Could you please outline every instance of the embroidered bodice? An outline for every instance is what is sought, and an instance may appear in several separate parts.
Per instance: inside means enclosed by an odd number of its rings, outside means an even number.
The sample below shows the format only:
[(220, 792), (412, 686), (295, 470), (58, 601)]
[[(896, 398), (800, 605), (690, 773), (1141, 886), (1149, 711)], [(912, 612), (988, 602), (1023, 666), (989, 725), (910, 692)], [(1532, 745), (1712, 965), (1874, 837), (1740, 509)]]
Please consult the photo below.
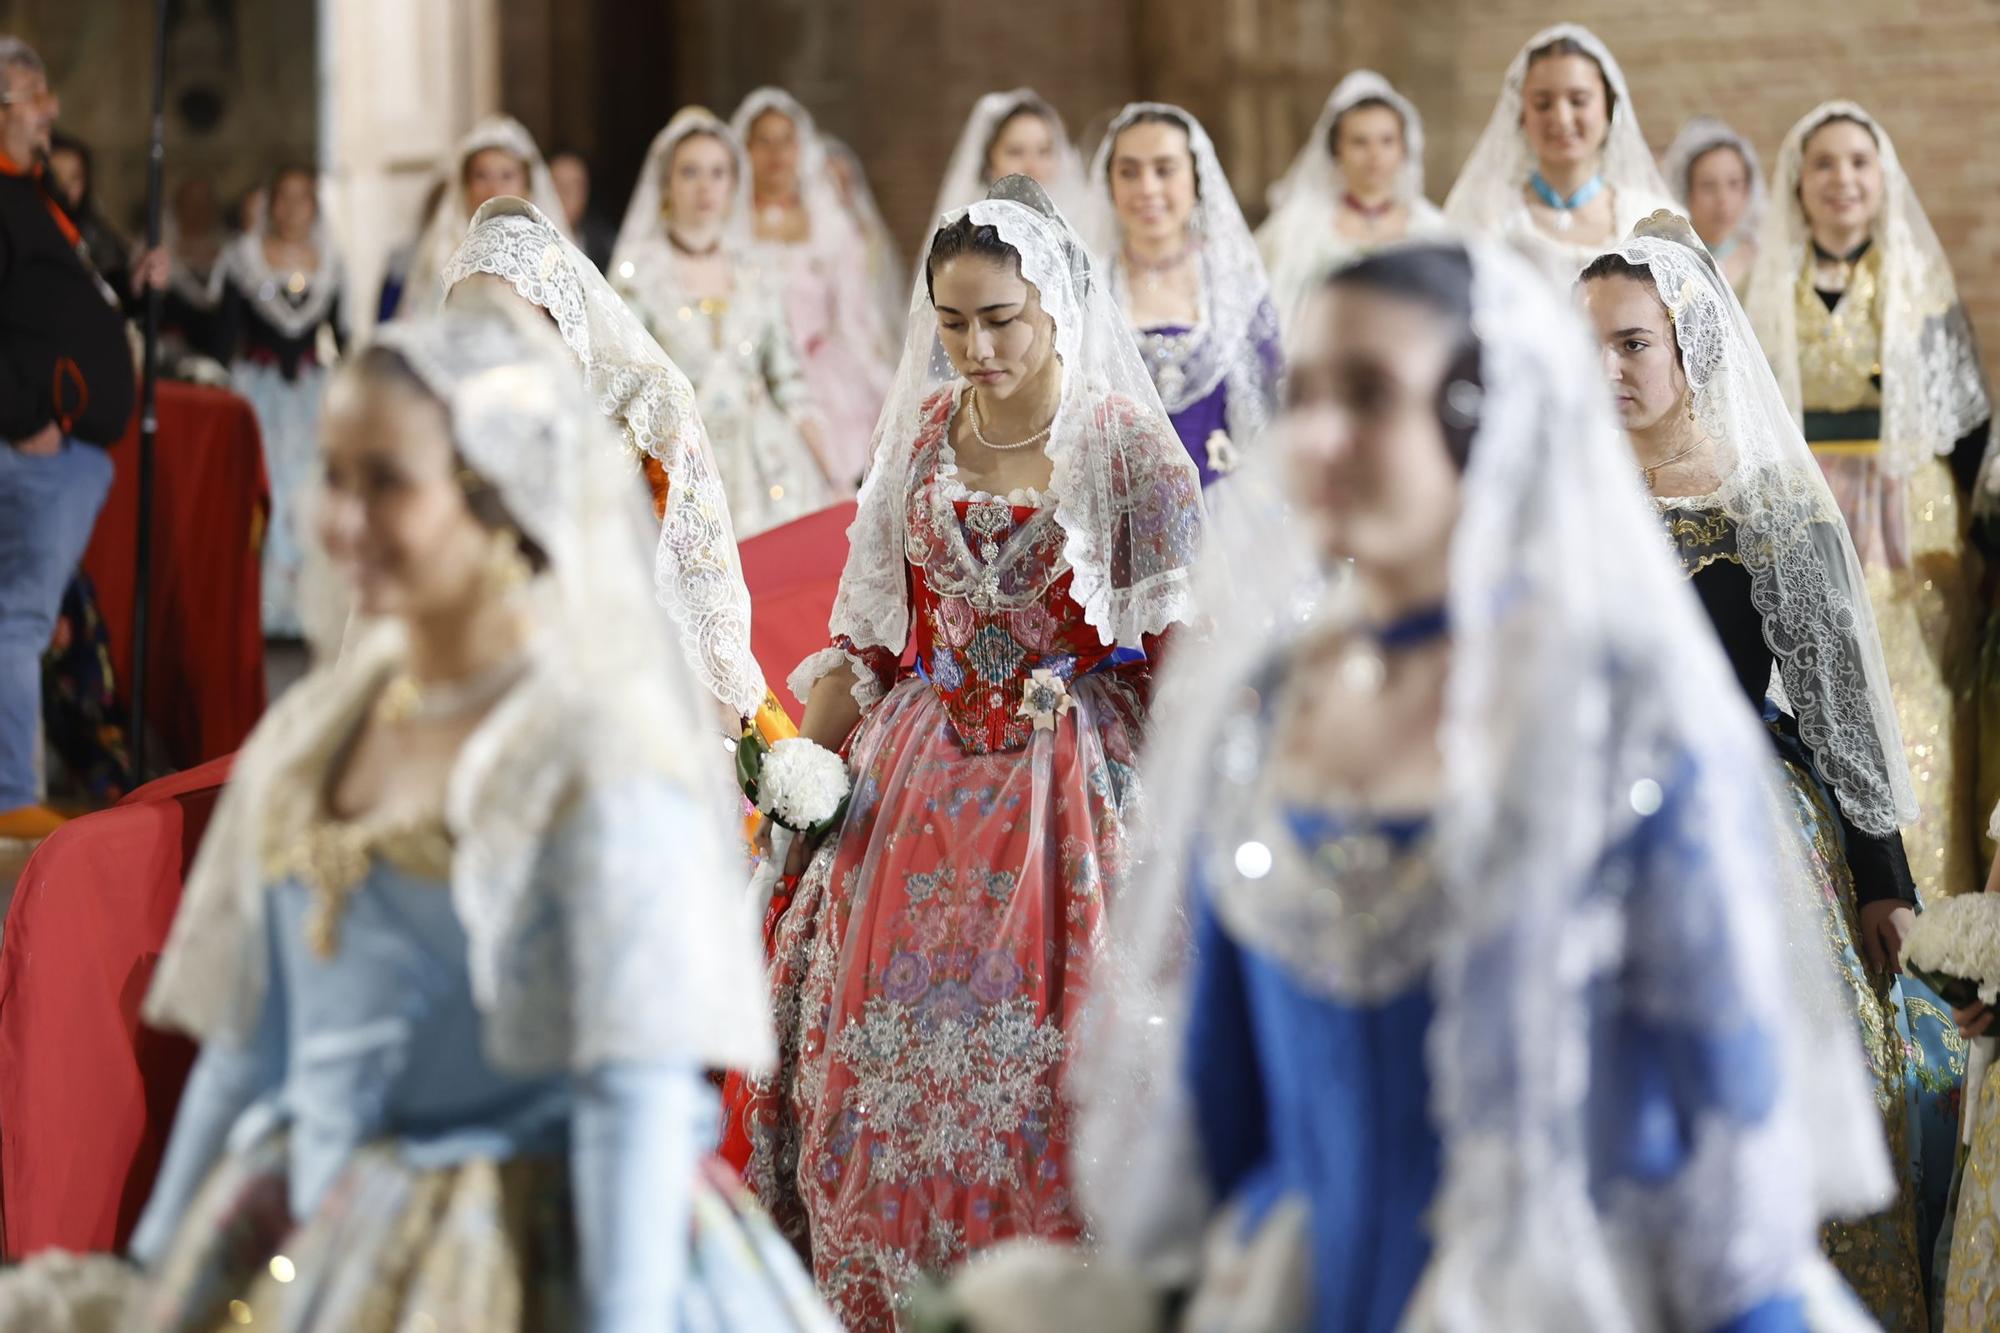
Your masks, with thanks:
[(1795, 291), (1800, 381), (1803, 405), (1810, 411), (1837, 412), (1879, 408), (1881, 367), (1881, 247), (1875, 246), (1853, 265), (1847, 288), (1830, 311), (1814, 282), (1813, 260), (1809, 253)]
[[(959, 743), (973, 754), (1024, 748), (1039, 724), (1046, 730), (1067, 710), (1069, 686), (1091, 672), (1130, 665), (1143, 673), (1140, 656), (1105, 644), (1070, 595), (1072, 579), (1052, 494), (1025, 491), (999, 497), (969, 490), (959, 480), (948, 433), (955, 398), (947, 390), (928, 402), (906, 497), (906, 556), (912, 609), (915, 661), (905, 673), (920, 676), (938, 694)], [(896, 674), (893, 655), (879, 648), (855, 653), (881, 680)]]

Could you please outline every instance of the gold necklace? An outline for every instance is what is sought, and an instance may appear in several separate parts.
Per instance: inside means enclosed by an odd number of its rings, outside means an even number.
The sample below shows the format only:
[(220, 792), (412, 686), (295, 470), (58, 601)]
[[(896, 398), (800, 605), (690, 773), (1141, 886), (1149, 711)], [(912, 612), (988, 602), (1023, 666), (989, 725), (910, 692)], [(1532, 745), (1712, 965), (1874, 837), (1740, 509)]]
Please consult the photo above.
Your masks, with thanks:
[(1688, 457), (1697, 451), (1707, 443), (1707, 439), (1698, 439), (1694, 444), (1679, 452), (1649, 465), (1642, 465), (1640, 470), (1648, 493), (1652, 491), (1657, 473), (1666, 467)]

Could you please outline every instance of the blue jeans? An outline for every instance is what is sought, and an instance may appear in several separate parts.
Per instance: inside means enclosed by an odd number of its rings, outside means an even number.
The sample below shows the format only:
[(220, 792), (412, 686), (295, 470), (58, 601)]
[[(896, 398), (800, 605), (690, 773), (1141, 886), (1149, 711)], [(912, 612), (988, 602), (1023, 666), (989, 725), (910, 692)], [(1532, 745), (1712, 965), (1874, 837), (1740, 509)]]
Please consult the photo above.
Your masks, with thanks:
[(114, 467), (105, 449), (66, 440), (55, 455), (34, 457), (0, 443), (0, 812), (38, 803), (43, 797), (41, 710), (41, 661), (52, 635), (65, 588), (82, 558), (113, 477)]

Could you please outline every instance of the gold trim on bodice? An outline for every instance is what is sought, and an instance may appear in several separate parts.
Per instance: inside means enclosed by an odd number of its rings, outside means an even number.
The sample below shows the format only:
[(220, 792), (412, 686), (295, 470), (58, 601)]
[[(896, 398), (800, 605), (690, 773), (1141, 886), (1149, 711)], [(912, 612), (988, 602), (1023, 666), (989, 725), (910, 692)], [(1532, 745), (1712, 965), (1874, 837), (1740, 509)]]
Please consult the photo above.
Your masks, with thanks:
[(1840, 412), (1880, 407), (1881, 399), (1877, 381), (1881, 374), (1881, 246), (1874, 246), (1852, 266), (1845, 295), (1830, 312), (1815, 287), (1815, 263), (1809, 251), (1795, 289), (1800, 384), (1803, 406), (1807, 411)]
[(1685, 578), (1691, 579), (1717, 562), (1743, 564), (1738, 548), (1738, 533), (1735, 523), (1721, 510), (1684, 510), (1663, 508), (1661, 512), (1668, 536)]

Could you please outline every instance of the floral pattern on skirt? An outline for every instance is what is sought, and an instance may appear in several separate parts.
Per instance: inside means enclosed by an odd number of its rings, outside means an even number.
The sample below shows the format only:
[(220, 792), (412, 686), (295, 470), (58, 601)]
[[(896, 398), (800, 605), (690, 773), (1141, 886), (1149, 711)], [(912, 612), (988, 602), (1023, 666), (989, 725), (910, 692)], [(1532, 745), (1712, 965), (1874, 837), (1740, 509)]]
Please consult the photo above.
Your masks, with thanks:
[(946, 1273), (970, 1253), (1017, 1235), (1069, 1241), (1082, 1233), (1066, 1160), (1071, 1117), (1062, 1092), (1070, 1041), (1101, 939), (1106, 896), (1126, 873), (1126, 810), (1142, 712), (1136, 690), (1108, 672), (1073, 686), (1074, 707), (1018, 750), (973, 753), (958, 741), (932, 684), (909, 677), (862, 721), (850, 745), (856, 792), (838, 839), (820, 850), (777, 924), (772, 969), (782, 1059), (777, 1075), (751, 1083), (744, 1116), (753, 1147), (750, 1180), (781, 1226), (809, 1251), (821, 1289), (850, 1330), (889, 1329), (917, 1279)]
[[(150, 1284), (142, 1327), (162, 1333), (207, 1333), (243, 1327), (287, 1333), (563, 1333), (583, 1326), (583, 1300), (567, 1163), (563, 1157), (477, 1159), (446, 1168), (414, 1169), (394, 1143), (375, 1143), (356, 1154), (310, 1218), (295, 1227), (287, 1212), (285, 1138), (275, 1134), (226, 1159), (210, 1174)], [(710, 1162), (696, 1176), (691, 1213), (690, 1257), (675, 1328), (697, 1333), (736, 1329), (834, 1331), (788, 1247), (726, 1168)]]

